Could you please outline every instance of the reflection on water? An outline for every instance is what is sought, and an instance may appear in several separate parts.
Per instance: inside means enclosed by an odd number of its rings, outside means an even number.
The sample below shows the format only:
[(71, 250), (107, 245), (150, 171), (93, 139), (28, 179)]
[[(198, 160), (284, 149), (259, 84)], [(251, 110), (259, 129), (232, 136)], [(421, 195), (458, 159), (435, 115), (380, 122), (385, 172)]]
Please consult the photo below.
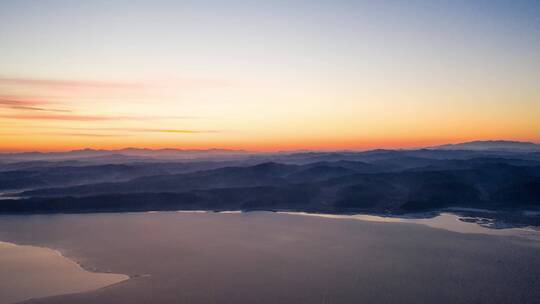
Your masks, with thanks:
[(98, 273), (87, 272), (76, 263), (64, 257), (57, 251), (46, 248), (30, 246), (20, 246), (10, 243), (0, 242), (0, 303), (5, 304), (17, 302), (32, 298), (88, 291), (100, 288), (126, 280), (127, 276), (118, 274)]

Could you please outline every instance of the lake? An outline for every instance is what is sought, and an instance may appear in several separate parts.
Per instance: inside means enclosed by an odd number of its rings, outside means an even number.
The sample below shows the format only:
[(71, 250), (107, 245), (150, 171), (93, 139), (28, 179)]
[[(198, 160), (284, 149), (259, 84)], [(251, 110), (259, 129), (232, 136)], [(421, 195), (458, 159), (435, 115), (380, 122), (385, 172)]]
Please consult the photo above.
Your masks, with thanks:
[[(93, 275), (128, 275), (130, 279), (94, 287), (84, 292), (72, 290), (28, 301), (28, 303), (305, 303), (538, 303), (540, 295), (540, 244), (537, 231), (524, 229), (494, 230), (459, 221), (454, 215), (444, 214), (437, 219), (413, 219), (363, 218), (359, 216), (311, 216), (265, 212), (235, 213), (189, 212), (155, 212), (102, 214), (0, 216), (0, 241), (55, 249), (84, 268), (83, 273)], [(28, 278), (37, 278), (34, 267), (20, 267), (19, 279), (29, 287), (15, 292), (20, 296), (28, 295), (41, 287), (40, 283), (30, 282)], [(49, 280), (71, 283), (71, 279), (53, 274), (56, 264), (51, 264)], [(5, 270), (8, 265), (0, 259), (0, 269)]]
[(62, 256), (59, 252), (46, 248), (30, 246), (20, 246), (10, 243), (0, 242), (0, 303), (13, 303), (28, 299), (61, 294), (83, 292), (97, 289), (121, 282), (129, 278), (125, 275), (88, 272), (83, 269), (76, 263)]

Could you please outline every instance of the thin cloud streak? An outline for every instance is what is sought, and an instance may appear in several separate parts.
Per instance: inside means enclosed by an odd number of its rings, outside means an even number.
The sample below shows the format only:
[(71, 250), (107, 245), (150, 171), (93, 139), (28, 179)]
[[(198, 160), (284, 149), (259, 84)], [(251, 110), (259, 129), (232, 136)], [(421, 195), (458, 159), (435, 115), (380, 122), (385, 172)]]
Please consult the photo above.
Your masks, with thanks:
[[(45, 120), (61, 120), (84, 121), (115, 120), (140, 120), (163, 119), (200, 119), (203, 117), (195, 116), (133, 116), (125, 115), (115, 116), (79, 115), (56, 115), (52, 114), (48, 115), (13, 114), (0, 116), (1, 118), (14, 119)], [(51, 108), (45, 107), (48, 105), (57, 103), (29, 97), (23, 97), (5, 96), (0, 96), (0, 108), (6, 108), (15, 110), (28, 111), (54, 112), (65, 113), (71, 113), (74, 111), (66, 109)]]
[(37, 107), (25, 106), (4, 106), (0, 104), (0, 107), (8, 108), (18, 110), (25, 110), (36, 111), (55, 112), (63, 112), (68, 113), (66, 112), (71, 112), (70, 110), (56, 109), (50, 109)]
[(17, 114), (12, 115), (0, 115), (1, 118), (11, 119), (26, 120), (48, 120), (71, 121), (103, 121), (121, 119), (125, 117), (111, 117), (103, 116), (81, 115), (74, 115), (52, 114), (41, 114), (37, 115)]
[(53, 112), (71, 112), (70, 110), (64, 109), (48, 108), (42, 106), (52, 103), (50, 102), (39, 100), (26, 98), (22, 99), (9, 97), (0, 97), (0, 107), (13, 109), (18, 110), (44, 111)]
[(69, 88), (108, 88), (129, 89), (138, 88), (142, 86), (146, 86), (146, 84), (138, 83), (121, 82), (103, 81), (75, 80), (52, 79), (36, 78), (20, 78), (0, 77), (0, 85), (16, 85), (31, 86), (46, 87)]
[(48, 135), (62, 136), (79, 137), (123, 137), (128, 136), (130, 135), (110, 134), (103, 134), (85, 133), (41, 133), (39, 134)]
[(166, 87), (188, 89), (199, 89), (220, 87), (232, 85), (229, 81), (223, 79), (203, 78), (177, 77), (169, 77), (165, 79), (155, 79), (150, 82), (109, 81), (89, 80), (55, 79), (12, 77), (0, 77), (0, 86), (4, 85), (9, 86), (15, 86), (38, 87), (56, 89), (77, 89), (108, 90), (130, 90), (150, 88)]
[(216, 130), (203, 130), (181, 129), (159, 129), (137, 128), (81, 128), (74, 127), (70, 128), (59, 128), (63, 130), (87, 131), (106, 131), (129, 132), (138, 132), (161, 133), (168, 133), (189, 134), (200, 134), (217, 133), (221, 133), (224, 131)]
[[(125, 137), (130, 135), (111, 134), (107, 134), (87, 133), (78, 133), (58, 132), (38, 132), (32, 134), (37, 135), (47, 135), (60, 136), (81, 137)], [(21, 136), (26, 134), (24, 134), (12, 132), (10, 133), (0, 133), (0, 136)]]
[(10, 119), (25, 120), (47, 120), (70, 121), (101, 121), (124, 120), (148, 120), (171, 119), (193, 119), (196, 117), (186, 116), (118, 116), (96, 115), (87, 115), (65, 114), (14, 114), (10, 115), (0, 115), (0, 118)]
[(32, 98), (21, 97), (1, 96), (0, 97), (0, 105), (22, 106), (33, 106), (38, 105), (51, 104), (51, 102), (41, 100)]

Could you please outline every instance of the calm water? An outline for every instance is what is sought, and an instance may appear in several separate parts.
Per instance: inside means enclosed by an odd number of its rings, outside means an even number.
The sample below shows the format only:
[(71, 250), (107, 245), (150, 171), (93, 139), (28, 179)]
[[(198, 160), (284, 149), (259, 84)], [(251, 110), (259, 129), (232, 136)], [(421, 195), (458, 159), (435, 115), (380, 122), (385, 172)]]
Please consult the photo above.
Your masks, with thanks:
[[(395, 219), (366, 216), (349, 216), (286, 214), (263, 212), (244, 213), (168, 212), (147, 213), (9, 216), (0, 216), (0, 240), (26, 245), (43, 246), (59, 250), (68, 257), (82, 264), (85, 269), (129, 275), (131, 279), (100, 289), (126, 277), (85, 272), (76, 264), (48, 249), (5, 244), (0, 247), (0, 296), (10, 292), (12, 299), (38, 297), (47, 284), (62, 286), (65, 290), (40, 295), (67, 293), (71, 294), (32, 300), (28, 303), (130, 303), (427, 303), (537, 303), (540, 296), (540, 244), (537, 232), (524, 229), (492, 230), (474, 224), (460, 221), (455, 215), (446, 214), (434, 219)], [(74, 272), (81, 276), (103, 276), (99, 286), (77, 285)], [(28, 258), (15, 254), (12, 250), (28, 253)], [(81, 281), (97, 283), (98, 278)], [(16, 273), (16, 280), (7, 273)], [(93, 291), (73, 294), (81, 290)]]

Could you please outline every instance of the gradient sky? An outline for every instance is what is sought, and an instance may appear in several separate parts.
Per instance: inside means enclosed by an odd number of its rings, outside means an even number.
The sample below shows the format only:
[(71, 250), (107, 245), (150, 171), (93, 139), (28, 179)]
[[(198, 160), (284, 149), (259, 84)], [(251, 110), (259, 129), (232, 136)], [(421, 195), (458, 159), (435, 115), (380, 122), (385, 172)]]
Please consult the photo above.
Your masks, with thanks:
[(540, 140), (540, 1), (251, 1), (91, 1), (14, 0), (0, 2), (0, 151), (139, 147), (208, 148), (213, 147), (258, 150), (325, 149), (355, 149), (413, 147), (480, 139)]

